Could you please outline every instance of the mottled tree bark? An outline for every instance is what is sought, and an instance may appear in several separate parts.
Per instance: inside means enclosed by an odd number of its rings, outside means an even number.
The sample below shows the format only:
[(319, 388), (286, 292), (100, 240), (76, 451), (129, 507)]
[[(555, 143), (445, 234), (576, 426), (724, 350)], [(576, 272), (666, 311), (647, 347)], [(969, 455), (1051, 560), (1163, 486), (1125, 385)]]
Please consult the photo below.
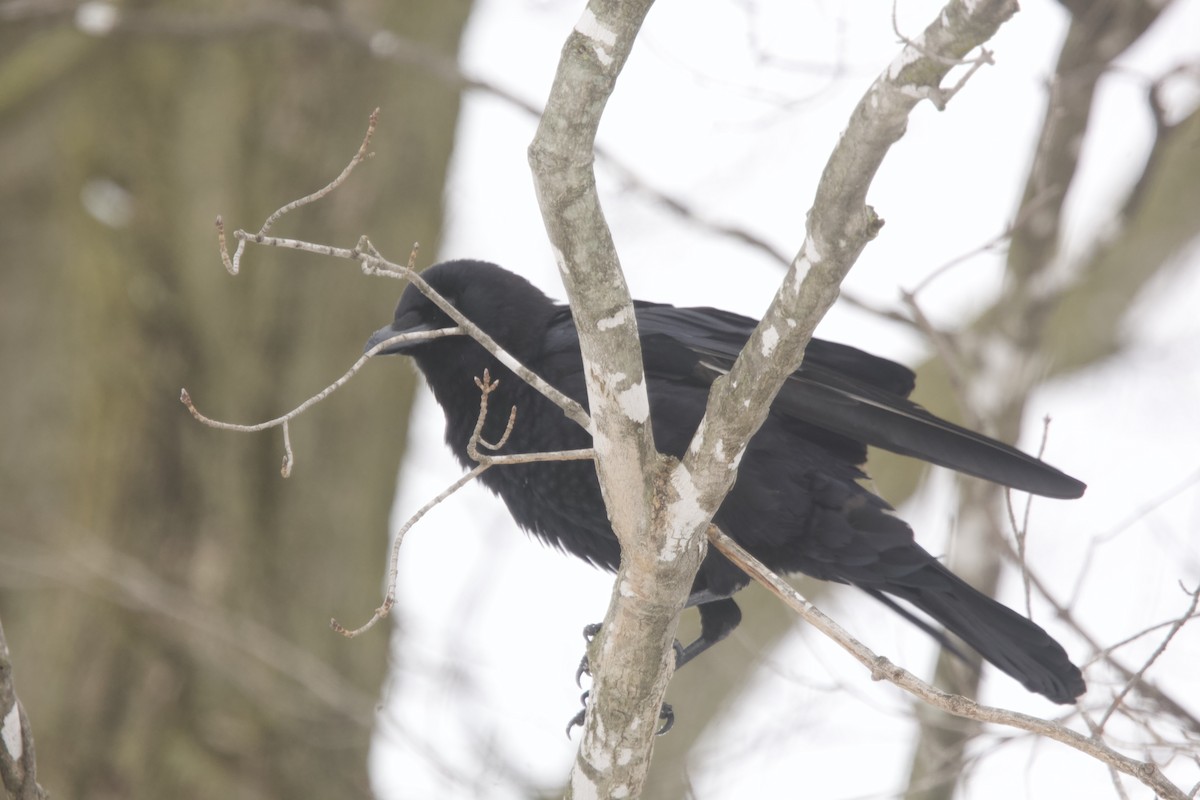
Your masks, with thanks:
[[(198, 426), (177, 400), (182, 385), (213, 415), (250, 422), (277, 415), (342, 373), (399, 287), (365, 280), (353, 266), (324, 265), (302, 254), (255, 250), (235, 280), (220, 266), (212, 222), (220, 212), (231, 225), (256, 228), (274, 208), (329, 181), (354, 152), (372, 108), (383, 107), (375, 157), (336, 195), (287, 219), (280, 228), (331, 241), (368, 233), (384, 253), (404, 255), (414, 239), (434, 250), (441, 221), (440, 198), (457, 115), (459, 87), (379, 58), (353, 37), (301, 32), (291, 24), (320, 9), (272, 5), (282, 24), (246, 29), (198, 24), (256, 8), (213, 7), (164, 26), (172, 9), (129, 7), (107, 37), (87, 37), (53, 16), (0, 29), (0, 248), (0, 371), (7, 387), (0, 398), (0, 554), (3, 612), (27, 710), (38, 732), (41, 783), (62, 797), (278, 798), (370, 796), (365, 757), (388, 650), (383, 633), (349, 642), (328, 630), (329, 616), (365, 614), (376, 605), (385, 556), (387, 523), (412, 387), (403, 370), (371, 370), (292, 427), (297, 462), (291, 479), (281, 479), (279, 434), (235, 435)], [(367, 3), (347, 11), (362, 29), (387, 28), (453, 57), (470, 3), (424, 0), (406, 4)]]

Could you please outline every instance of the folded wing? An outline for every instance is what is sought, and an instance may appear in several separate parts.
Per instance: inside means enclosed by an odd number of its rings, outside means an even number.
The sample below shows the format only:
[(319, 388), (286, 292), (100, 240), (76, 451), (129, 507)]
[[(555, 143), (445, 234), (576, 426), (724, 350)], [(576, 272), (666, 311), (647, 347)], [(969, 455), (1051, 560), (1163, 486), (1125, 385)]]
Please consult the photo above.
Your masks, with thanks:
[[(802, 366), (786, 382), (773, 404), (772, 411), (859, 442), (929, 462), (1030, 493), (1057, 498), (1081, 497), (1086, 485), (1055, 468), (1012, 447), (939, 418), (906, 398), (914, 383), (913, 373), (903, 366), (856, 349), (814, 338), (807, 348)], [(655, 351), (676, 351), (667, 342), (677, 343), (693, 353), (692, 367), (695, 378), (711, 380), (718, 374), (728, 371), (756, 325), (754, 320), (714, 308), (678, 308), (668, 305), (637, 303), (639, 329), (646, 344), (647, 368), (655, 366)], [(679, 366), (675, 358), (662, 358), (664, 362)]]

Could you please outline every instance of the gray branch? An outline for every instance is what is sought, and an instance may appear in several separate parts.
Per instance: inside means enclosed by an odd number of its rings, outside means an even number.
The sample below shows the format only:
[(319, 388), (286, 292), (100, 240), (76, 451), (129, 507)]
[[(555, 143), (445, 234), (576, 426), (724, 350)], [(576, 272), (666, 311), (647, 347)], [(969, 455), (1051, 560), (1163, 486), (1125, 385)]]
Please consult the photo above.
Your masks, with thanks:
[(0, 730), (0, 779), (3, 783), (4, 797), (16, 800), (43, 800), (49, 795), (37, 784), (36, 759), (31, 724), (19, 699), (12, 678), (13, 671), (9, 651), (2, 627), (0, 627)]
[(593, 167), (595, 136), (603, 110), (651, 3), (647, 0), (592, 0), (566, 42), (547, 107), (529, 153), (541, 210), (580, 333), (600, 479), (613, 526), (622, 544), (622, 561), (605, 627), (593, 648), (595, 679), (580, 752), (571, 779), (568, 796), (638, 796), (645, 778), (658, 709), (668, 679), (667, 660), (677, 617), (702, 554), (706, 525), (736, 478), (737, 463), (786, 377), (797, 368), (816, 324), (837, 297), (841, 281), (882, 223), (866, 203), (866, 192), (887, 151), (904, 133), (909, 112), (924, 98), (941, 106), (959, 87), (944, 91), (942, 81), (967, 53), (987, 41), (1017, 9), (1014, 0), (951, 1), (933, 24), (906, 46), (860, 101), (822, 176), (807, 226), (807, 236), (768, 312), (730, 372), (714, 385), (705, 417), (682, 464), (668, 465), (654, 450), (636, 324), (617, 254), (599, 203)]
[[(584, 361), (597, 469), (613, 529), (622, 545), (622, 560), (607, 618), (592, 653), (593, 681), (589, 710), (568, 793), (575, 796), (638, 796), (648, 770), (650, 746), (669, 676), (668, 659), (678, 617), (704, 550), (696, 531), (665, 523), (681, 506), (671, 495), (666, 463), (654, 448), (640, 346), (632, 304), (611, 235), (599, 204), (594, 167), (595, 136), (605, 106), (652, 0), (592, 0), (567, 39), (543, 117), (529, 151), (538, 199), (576, 322)], [(673, 534), (690, 535), (683, 550)]]

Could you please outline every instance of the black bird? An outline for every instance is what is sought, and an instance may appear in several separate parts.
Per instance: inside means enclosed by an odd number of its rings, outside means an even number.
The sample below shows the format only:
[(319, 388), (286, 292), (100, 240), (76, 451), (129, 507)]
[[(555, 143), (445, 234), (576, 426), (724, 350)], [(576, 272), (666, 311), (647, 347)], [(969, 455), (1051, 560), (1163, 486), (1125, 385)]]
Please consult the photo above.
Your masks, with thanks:
[[(944, 636), (895, 600), (903, 600), (927, 614), (1029, 690), (1058, 703), (1071, 704), (1086, 688), (1080, 672), (1060, 645), (1039, 626), (967, 585), (915, 542), (912, 531), (883, 500), (860, 485), (869, 444), (1029, 492), (1056, 498), (1081, 497), (1084, 484), (1031, 456), (936, 417), (907, 399), (916, 377), (908, 368), (853, 348), (813, 338), (800, 367), (785, 384), (741, 461), (737, 481), (713, 518), (714, 523), (773, 570), (855, 585), (944, 642)], [(635, 302), (655, 443), (660, 452), (681, 458), (702, 417), (711, 382), (731, 366), (757, 322), (722, 310)], [(529, 453), (590, 447), (590, 435), (468, 336), (453, 336), (397, 345), (381, 352), (409, 354), (423, 373), (446, 417), (446, 441), (462, 464), (473, 466), (466, 449), (478, 416), (479, 394), (473, 379), (487, 370), (499, 382), (482, 435), (493, 442), (502, 434), (510, 406), (518, 407), (518, 420), (503, 452)], [(422, 274), (432, 287), (524, 365), (586, 408), (585, 380), (576, 329), (568, 306), (556, 303), (525, 279), (486, 261), (462, 260), (437, 264)], [(483, 473), (480, 480), (503, 500), (518, 525), (557, 547), (609, 571), (618, 568), (619, 546), (609, 524), (593, 463), (579, 461), (498, 466)], [(731, 596), (748, 583), (748, 576), (711, 548), (696, 577), (688, 604), (699, 608), (701, 636), (677, 654), (677, 668), (728, 635), (740, 623), (741, 613)], [(412, 285), (404, 290), (392, 323), (371, 336), (367, 349), (397, 334), (449, 327), (455, 323)]]

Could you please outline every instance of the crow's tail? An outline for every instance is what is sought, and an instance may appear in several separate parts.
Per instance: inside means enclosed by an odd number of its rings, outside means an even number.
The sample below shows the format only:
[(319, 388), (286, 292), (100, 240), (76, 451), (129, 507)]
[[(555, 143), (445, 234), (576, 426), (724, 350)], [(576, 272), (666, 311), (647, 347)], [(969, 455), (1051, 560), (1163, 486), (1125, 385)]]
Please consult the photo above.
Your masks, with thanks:
[(936, 561), (931, 561), (901, 583), (876, 584), (862, 588), (924, 629), (944, 644), (948, 644), (943, 636), (894, 602), (888, 595), (904, 600), (930, 616), (978, 652), (985, 659), (1020, 682), (1029, 690), (1060, 704), (1070, 704), (1087, 690), (1081, 672), (1070, 660), (1064, 649), (1038, 625), (971, 587)]

